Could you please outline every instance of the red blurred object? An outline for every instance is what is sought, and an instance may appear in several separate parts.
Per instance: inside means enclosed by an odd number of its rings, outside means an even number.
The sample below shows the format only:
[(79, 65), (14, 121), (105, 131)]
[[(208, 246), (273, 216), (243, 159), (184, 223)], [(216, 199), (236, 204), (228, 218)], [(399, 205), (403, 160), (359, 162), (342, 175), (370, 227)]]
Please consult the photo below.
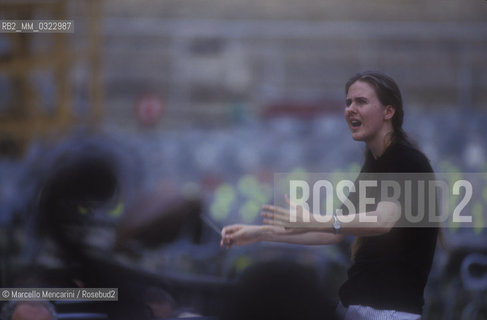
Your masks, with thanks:
[(294, 101), (285, 101), (272, 103), (264, 106), (260, 116), (264, 119), (269, 119), (277, 117), (287, 116), (295, 118), (307, 119), (311, 119), (324, 114), (340, 114), (343, 110), (344, 102), (331, 100), (329, 101), (306, 102)]
[(164, 109), (164, 104), (162, 100), (158, 95), (153, 94), (149, 94), (141, 97), (138, 101), (136, 105), (136, 111), (137, 119), (140, 124), (144, 126), (154, 126), (159, 122), (162, 117)]

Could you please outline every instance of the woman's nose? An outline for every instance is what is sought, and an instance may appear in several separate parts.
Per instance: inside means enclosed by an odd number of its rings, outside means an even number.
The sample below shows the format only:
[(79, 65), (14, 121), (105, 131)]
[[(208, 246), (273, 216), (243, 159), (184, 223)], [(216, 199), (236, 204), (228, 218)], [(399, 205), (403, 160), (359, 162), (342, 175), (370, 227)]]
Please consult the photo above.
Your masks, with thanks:
[(345, 115), (354, 114), (356, 113), (356, 110), (354, 104), (352, 104), (348, 106), (345, 109)]

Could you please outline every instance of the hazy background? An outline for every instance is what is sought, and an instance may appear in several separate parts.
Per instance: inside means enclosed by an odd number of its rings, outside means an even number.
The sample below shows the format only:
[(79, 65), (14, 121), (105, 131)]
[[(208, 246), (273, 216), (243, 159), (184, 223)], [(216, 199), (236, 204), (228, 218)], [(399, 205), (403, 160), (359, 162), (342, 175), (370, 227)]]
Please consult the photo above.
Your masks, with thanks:
[[(9, 229), (18, 219), (17, 232), (3, 245), (18, 248), (3, 258), (19, 266), (32, 259), (48, 267), (57, 264), (32, 248), (24, 222), (29, 221), (42, 176), (51, 170), (60, 154), (93, 151), (113, 154), (123, 169), (119, 180), (125, 187), (121, 202), (133, 201), (133, 191), (157, 192), (162, 184), (174, 185), (183, 194), (201, 197), (204, 203), (202, 213), (219, 226), (234, 222), (259, 223), (258, 213), (261, 205), (273, 201), (274, 173), (357, 171), (361, 166), (363, 145), (352, 140), (343, 118), (345, 81), (359, 70), (379, 70), (392, 76), (400, 86), (405, 104), (405, 128), (430, 159), (435, 170), (445, 172), (487, 172), (487, 1), (461, 1), (441, 0), (371, 1), (265, 0), (253, 1), (217, 0), (105, 1), (1, 1), (0, 19), (74, 19), (75, 32), (66, 34), (0, 34), (0, 195), (2, 228)], [(269, 260), (276, 256), (297, 255), (306, 263), (323, 266), (334, 260), (340, 267), (340, 278), (349, 262), (346, 248), (277, 247), (278, 253), (269, 253), (266, 245), (224, 252), (218, 246), (218, 235), (207, 229), (202, 244), (195, 246), (183, 239), (157, 249), (139, 249), (141, 254), (122, 261), (156, 273), (169, 270), (180, 273), (230, 277), (256, 261)], [(485, 232), (482, 227), (476, 231), (467, 230), (450, 242), (450, 249), (438, 254), (429, 301), (430, 318), (444, 318), (440, 311), (450, 304), (458, 315), (475, 294), (459, 282), (459, 267), (465, 256), (472, 252), (485, 253)], [(91, 236), (90, 242), (110, 249), (113, 229)], [(446, 288), (462, 296), (439, 295)], [(487, 210), (487, 195), (483, 199), (478, 210)], [(125, 214), (121, 209), (115, 219)]]

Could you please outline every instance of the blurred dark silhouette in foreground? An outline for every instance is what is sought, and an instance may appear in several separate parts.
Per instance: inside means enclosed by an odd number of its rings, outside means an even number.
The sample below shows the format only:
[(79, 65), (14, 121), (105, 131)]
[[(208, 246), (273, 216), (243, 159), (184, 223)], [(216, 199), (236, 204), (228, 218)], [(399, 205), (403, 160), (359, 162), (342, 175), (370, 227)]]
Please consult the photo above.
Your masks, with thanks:
[(3, 305), (2, 310), (0, 315), (0, 319), (5, 320), (57, 320), (58, 318), (54, 306), (50, 302), (46, 301), (16, 301), (12, 300)]
[(320, 288), (319, 281), (316, 271), (312, 267), (307, 267), (291, 261), (273, 261), (252, 266), (245, 270), (239, 279), (237, 286), (222, 320), (268, 320), (272, 319), (287, 320), (313, 320), (334, 319), (335, 304), (327, 299), (322, 288)]
[[(194, 241), (198, 240), (201, 228), (199, 216), (202, 207), (200, 199), (184, 197), (176, 188), (162, 194), (158, 190), (142, 194), (137, 190), (130, 190), (133, 194), (127, 197), (125, 174), (118, 158), (105, 149), (102, 143), (98, 142), (72, 153), (69, 149), (61, 152), (51, 161), (41, 185), (38, 198), (35, 223), (39, 238), (46, 237), (52, 241), (58, 249), (58, 254), (64, 266), (57, 280), (51, 277), (49, 287), (68, 286), (119, 288), (118, 302), (108, 302), (96, 304), (97, 312), (104, 312), (112, 319), (151, 319), (153, 313), (147, 312), (148, 308), (152, 308), (146, 300), (148, 288), (158, 288), (161, 292), (169, 285), (163, 276), (159, 277), (132, 266), (123, 265), (115, 259), (116, 249), (122, 250), (130, 242), (138, 242), (141, 249), (159, 246), (174, 240), (186, 229)], [(93, 243), (92, 231), (101, 228), (113, 235), (111, 243)], [(107, 212), (116, 205), (126, 208), (115, 218)], [(167, 294), (164, 303), (171, 300)], [(30, 285), (41, 286), (32, 282)]]

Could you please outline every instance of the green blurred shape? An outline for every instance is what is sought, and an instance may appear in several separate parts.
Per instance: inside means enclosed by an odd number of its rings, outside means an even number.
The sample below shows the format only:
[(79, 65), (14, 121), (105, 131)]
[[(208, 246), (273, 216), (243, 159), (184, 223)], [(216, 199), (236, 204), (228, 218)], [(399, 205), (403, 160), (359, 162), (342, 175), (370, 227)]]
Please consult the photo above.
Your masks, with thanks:
[(439, 172), (446, 172), (450, 173), (461, 172), (459, 171), (461, 170), (448, 160), (444, 160), (440, 162), (438, 166), (439, 170)]
[(270, 198), (271, 192), (271, 188), (265, 184), (261, 184), (254, 176), (250, 175), (245, 175), (241, 177), (237, 183), (237, 188), (239, 192), (247, 201), (239, 208), (239, 213), (243, 221), (247, 222), (251, 222), (255, 220), (259, 213), (262, 205), (268, 202)]
[(109, 216), (114, 217), (119, 217), (122, 213), (124, 209), (124, 203), (121, 201), (119, 201), (115, 207), (108, 211)]
[(477, 201), (473, 206), (472, 212), (474, 227), (474, 233), (476, 234), (480, 234), (483, 230), (485, 221), (484, 220), (483, 211), (484, 213), (484, 208), (481, 202)]
[(77, 208), (79, 213), (85, 215), (88, 213), (88, 209), (87, 208), (82, 206), (78, 206), (78, 208)]
[(246, 255), (240, 255), (234, 262), (235, 270), (237, 274), (241, 272), (249, 266), (250, 266), (252, 262), (252, 258), (250, 256)]
[(359, 163), (355, 162), (354, 162), (350, 164), (347, 170), (347, 172), (352, 173), (359, 173), (361, 169), (361, 167)]
[(246, 197), (251, 198), (256, 200), (260, 199), (263, 203), (267, 202), (271, 194), (271, 187), (265, 184), (260, 183), (254, 176), (248, 175), (244, 175), (239, 181), (237, 186), (240, 193)]
[(259, 213), (262, 205), (252, 200), (249, 200), (240, 208), (239, 213), (242, 218), (244, 222), (248, 223), (253, 222)]
[(215, 220), (222, 221), (229, 217), (230, 211), (230, 206), (226, 205), (222, 203), (215, 202), (211, 205), (210, 209), (211, 215)]
[(254, 177), (250, 175), (245, 175), (241, 177), (237, 183), (237, 187), (239, 192), (243, 195), (247, 197), (252, 197), (260, 192), (260, 186), (258, 180)]
[(264, 186), (261, 190), (262, 192), (254, 196), (256, 197), (252, 198), (258, 203), (261, 205), (262, 205), (269, 202), (270, 198), (270, 187), (268, 187)]
[(212, 217), (216, 220), (222, 221), (228, 217), (230, 213), (231, 208), (234, 203), (236, 199), (236, 194), (233, 186), (227, 183), (223, 183), (215, 190), (215, 194), (213, 202), (210, 207), (210, 213)]
[(305, 168), (301, 167), (296, 167), (298, 168), (294, 168), (288, 175), (288, 180), (304, 180), (308, 181), (309, 177), (309, 173), (308, 172)]
[[(275, 195), (282, 197), (279, 199), (275, 200), (279, 200), (283, 199), (284, 195), (289, 193), (290, 181), (295, 180), (303, 180), (309, 182), (310, 175), (309, 174), (305, 169), (301, 167), (297, 167), (287, 174), (287, 177), (283, 180), (285, 181), (281, 181), (281, 185), (279, 187), (279, 192)], [(302, 196), (300, 189), (299, 188), (297, 195), (298, 198)]]

